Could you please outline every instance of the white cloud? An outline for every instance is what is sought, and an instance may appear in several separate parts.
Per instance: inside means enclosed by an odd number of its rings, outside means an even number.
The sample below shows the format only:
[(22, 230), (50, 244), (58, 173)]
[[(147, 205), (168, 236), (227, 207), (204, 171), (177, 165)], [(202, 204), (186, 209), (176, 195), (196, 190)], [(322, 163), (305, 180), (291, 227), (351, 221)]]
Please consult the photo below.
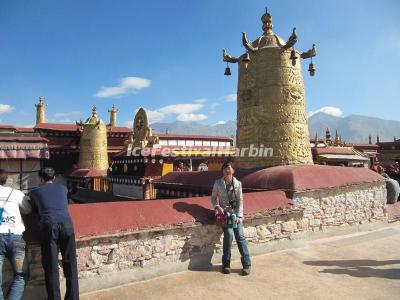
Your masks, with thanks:
[(197, 99), (192, 102), (199, 103), (204, 103), (208, 101), (208, 99), (206, 98), (199, 98), (201, 99)]
[[(165, 117), (165, 114), (162, 113), (157, 110), (153, 110), (145, 109), (147, 113), (149, 120), (149, 124), (150, 124), (163, 121)], [(127, 120), (129, 121), (125, 121), (125, 126), (131, 128), (133, 128), (133, 124), (134, 120)], [(135, 116), (138, 110), (137, 108), (134, 112), (134, 114)]]
[(176, 119), (179, 121), (187, 122), (190, 121), (201, 121), (207, 119), (207, 116), (203, 114), (184, 113), (183, 113), (181, 114), (179, 114)]
[(16, 108), (7, 104), (0, 104), (0, 114), (1, 114), (13, 111)]
[(101, 90), (94, 95), (95, 97), (106, 98), (123, 96), (121, 95), (132, 93), (136, 93), (142, 89), (150, 86), (151, 80), (143, 78), (137, 77), (125, 77), (120, 80), (120, 84), (118, 86), (110, 87), (102, 87)]
[(190, 113), (195, 112), (199, 110), (203, 107), (203, 104), (199, 103), (195, 103), (191, 104), (179, 104), (169, 105), (156, 110), (164, 114), (169, 114), (174, 113), (172, 114)]
[(236, 102), (237, 100), (237, 94), (235, 93), (231, 94), (229, 94), (223, 97), (224, 100), (228, 102)]
[(165, 114), (162, 113), (156, 110), (152, 111), (150, 110), (146, 110), (149, 118), (149, 123), (153, 123), (160, 122), (165, 118)]
[(308, 113), (308, 117), (310, 117), (315, 114), (320, 112), (337, 117), (341, 117), (343, 114), (342, 110), (340, 108), (336, 107), (329, 106), (325, 106), (315, 111), (311, 111)]
[[(176, 115), (176, 120), (181, 121), (198, 121), (203, 120), (207, 118), (207, 116), (203, 114), (193, 114), (202, 109), (204, 105), (201, 103), (184, 103), (182, 104), (177, 104), (169, 105), (159, 108), (155, 110), (145, 109), (148, 115), (150, 124), (163, 121), (167, 117), (171, 115)], [(132, 127), (133, 121), (126, 121), (125, 123), (127, 127)], [(136, 110), (135, 112), (135, 113), (139, 110)]]
[(81, 112), (79, 111), (70, 111), (72, 112), (60, 113), (55, 113), (54, 116), (56, 118), (69, 117), (67, 116), (81, 115)]
[(213, 110), (221, 104), (219, 103), (215, 102), (211, 104), (210, 107), (212, 110)]
[(226, 121), (222, 120), (221, 120), (217, 122), (213, 125), (222, 125), (228, 123)]

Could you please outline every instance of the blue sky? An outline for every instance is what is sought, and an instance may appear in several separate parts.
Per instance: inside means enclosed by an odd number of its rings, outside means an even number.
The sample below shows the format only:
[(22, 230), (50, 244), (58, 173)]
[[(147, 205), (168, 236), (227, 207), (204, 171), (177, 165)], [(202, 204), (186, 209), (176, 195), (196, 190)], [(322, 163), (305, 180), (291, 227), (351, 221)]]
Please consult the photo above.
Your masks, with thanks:
[[(119, 108), (119, 124), (124, 125), (132, 119), (135, 111), (142, 106), (149, 110), (154, 121), (197, 120), (203, 123), (211, 124), (236, 119), (236, 104), (232, 95), (236, 93), (237, 67), (232, 65), (232, 77), (223, 76), (225, 66), (221, 57), (223, 47), (236, 56), (244, 52), (241, 42), (241, 32), (245, 30), (252, 41), (262, 33), (260, 19), (266, 5), (273, 17), (274, 31), (286, 40), (295, 26), (299, 37), (297, 48), (302, 51), (308, 50), (314, 41), (317, 45), (318, 54), (314, 61), (317, 71), (312, 79), (304, 72), (308, 112), (314, 112), (322, 110), (335, 115), (361, 114), (400, 121), (399, 106), (400, 68), (400, 0), (351, 0), (323, 1), (314, 0), (232, 1), (181, 1), (65, 0), (1, 0), (0, 8), (0, 122), (21, 126), (34, 124), (35, 116), (34, 104), (39, 96), (44, 96), (48, 105), (47, 118), (53, 122), (71, 122), (89, 115), (94, 103), (105, 122), (109, 120), (107, 110), (114, 104)], [(307, 69), (308, 61), (303, 61), (303, 71)]]

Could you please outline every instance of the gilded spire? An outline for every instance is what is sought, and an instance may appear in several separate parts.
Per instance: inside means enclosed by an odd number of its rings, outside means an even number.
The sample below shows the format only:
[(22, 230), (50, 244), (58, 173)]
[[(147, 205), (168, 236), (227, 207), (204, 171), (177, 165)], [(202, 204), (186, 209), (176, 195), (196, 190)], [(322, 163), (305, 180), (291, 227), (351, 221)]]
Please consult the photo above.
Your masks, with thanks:
[[(237, 90), (238, 97), (237, 132), (236, 146), (240, 148), (247, 147), (252, 144), (267, 145), (275, 150), (271, 157), (239, 157), (235, 163), (238, 169), (249, 169), (270, 167), (280, 165), (313, 164), (312, 155), (310, 148), (311, 137), (307, 124), (306, 118), (297, 118), (299, 114), (306, 114), (304, 85), (300, 85), (292, 80), (292, 76), (302, 80), (301, 64), (299, 59), (297, 64), (292, 63), (294, 58), (299, 58), (299, 54), (293, 47), (297, 39), (297, 35), (294, 29), (287, 42), (272, 32), (273, 24), (271, 15), (267, 9), (261, 18), (263, 34), (253, 41), (249, 40), (246, 34), (242, 32), (242, 43), (246, 51), (239, 57), (233, 57), (223, 50), (223, 60), (228, 63), (238, 63), (239, 80)], [(292, 105), (290, 93), (276, 93), (282, 90), (296, 91), (296, 106)], [(260, 112), (260, 105), (264, 106)], [(275, 104), (270, 105), (271, 101)]]
[(78, 164), (79, 168), (84, 169), (107, 170), (108, 168), (107, 134), (107, 130), (106, 127), (101, 120), (97, 115), (97, 111), (95, 106), (93, 106), (92, 111), (92, 116), (88, 118), (85, 122), (79, 124), (82, 128), (81, 136), (80, 141), (80, 147), (79, 160)]
[(335, 145), (338, 145), (339, 141), (339, 137), (337, 129), (335, 132)]
[(46, 123), (46, 119), (45, 112), (47, 105), (44, 101), (44, 97), (40, 96), (42, 97), (39, 97), (39, 101), (36, 105), (35, 103), (36, 111), (36, 125), (40, 123)]
[(92, 112), (92, 117), (97, 117), (97, 109), (95, 105), (93, 105)]
[(85, 124), (94, 124), (96, 125), (103, 124), (103, 121), (98, 117), (97, 113), (97, 109), (95, 105), (94, 105), (92, 109), (92, 116), (87, 119), (86, 120), (84, 123), (80, 122), (77, 122), (77, 125), (83, 126), (81, 125)]
[(114, 103), (112, 107), (110, 111), (109, 109), (108, 111), (110, 114), (110, 121), (109, 126), (117, 126), (117, 113), (119, 110), (115, 107)]
[(264, 34), (272, 34), (272, 30), (273, 26), (272, 22), (272, 18), (271, 14), (268, 13), (267, 6), (265, 9), (265, 13), (262, 15), (261, 20), (263, 24), (262, 28), (264, 32)]
[(331, 141), (331, 134), (329, 128), (328, 129), (327, 127), (326, 132), (325, 138), (327, 143), (330, 143)]
[(318, 137), (317, 132), (316, 130), (315, 135), (314, 142), (316, 148), (318, 145)]

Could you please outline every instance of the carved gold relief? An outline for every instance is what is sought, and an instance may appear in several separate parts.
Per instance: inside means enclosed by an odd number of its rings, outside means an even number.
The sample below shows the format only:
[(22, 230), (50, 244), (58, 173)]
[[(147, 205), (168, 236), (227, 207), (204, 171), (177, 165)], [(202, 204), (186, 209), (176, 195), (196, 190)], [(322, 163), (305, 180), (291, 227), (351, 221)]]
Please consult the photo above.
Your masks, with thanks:
[(242, 63), (239, 69), (238, 112), (237, 147), (248, 147), (252, 144), (262, 144), (273, 149), (273, 157), (238, 157), (237, 164), (239, 168), (255, 168), (289, 164), (311, 164), (312, 160), (309, 142), (309, 134), (307, 124), (307, 117), (305, 105), (304, 86), (301, 70), (300, 62), (293, 66), (289, 58), (290, 52), (274, 48), (265, 48), (253, 54), (251, 63), (246, 69)]
[(92, 116), (85, 121), (77, 124), (82, 127), (82, 132), (80, 142), (80, 149), (79, 160), (78, 164), (79, 168), (84, 169), (107, 170), (109, 165), (108, 164), (107, 136), (107, 130), (106, 126), (96, 114), (96, 108), (94, 107), (92, 111)]

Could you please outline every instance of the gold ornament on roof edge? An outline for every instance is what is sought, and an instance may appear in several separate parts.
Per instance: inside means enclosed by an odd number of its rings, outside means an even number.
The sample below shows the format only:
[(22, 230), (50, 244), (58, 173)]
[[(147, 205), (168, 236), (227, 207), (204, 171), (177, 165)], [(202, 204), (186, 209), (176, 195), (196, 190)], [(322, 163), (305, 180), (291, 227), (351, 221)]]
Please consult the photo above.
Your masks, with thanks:
[(138, 148), (151, 147), (159, 143), (159, 139), (157, 135), (152, 135), (152, 130), (149, 126), (148, 116), (146, 111), (144, 108), (140, 108), (136, 114), (134, 120), (132, 133), (127, 144), (133, 148), (138, 147)]
[[(297, 41), (296, 27), (286, 42), (272, 31), (273, 26), (271, 14), (267, 10), (261, 19), (262, 23), (263, 34), (251, 43), (246, 34), (242, 32), (242, 42), (246, 52), (238, 58), (228, 54), (224, 48), (223, 53), (223, 60), (228, 63), (238, 63), (237, 122), (237, 147), (241, 149), (251, 147), (259, 147), (272, 148), (273, 152), (272, 156), (254, 155), (239, 156), (236, 161), (237, 167), (244, 169), (261, 168), (280, 165), (303, 164), (312, 164), (309, 133), (308, 129), (304, 85), (300, 59), (312, 58), (317, 54), (315, 45), (308, 51), (300, 53), (293, 47)], [(310, 75), (314, 75), (315, 71), (314, 64), (310, 70)]]
[(77, 125), (81, 127), (80, 150), (79, 157), (78, 168), (83, 169), (92, 169), (96, 170), (101, 171), (107, 170), (109, 166), (108, 159), (107, 136), (107, 127), (97, 115), (96, 107), (94, 105), (92, 111), (92, 116), (90, 117), (84, 122), (81, 121), (76, 123)]
[(46, 119), (45, 112), (47, 105), (44, 101), (44, 99), (43, 97), (39, 97), (39, 101), (35, 106), (37, 110), (36, 113), (36, 125), (40, 123), (46, 123)]
[(112, 127), (117, 126), (117, 114), (119, 110), (116, 108), (114, 104), (113, 104), (112, 108), (110, 108), (112, 109), (107, 111), (110, 113), (110, 123), (108, 125)]

